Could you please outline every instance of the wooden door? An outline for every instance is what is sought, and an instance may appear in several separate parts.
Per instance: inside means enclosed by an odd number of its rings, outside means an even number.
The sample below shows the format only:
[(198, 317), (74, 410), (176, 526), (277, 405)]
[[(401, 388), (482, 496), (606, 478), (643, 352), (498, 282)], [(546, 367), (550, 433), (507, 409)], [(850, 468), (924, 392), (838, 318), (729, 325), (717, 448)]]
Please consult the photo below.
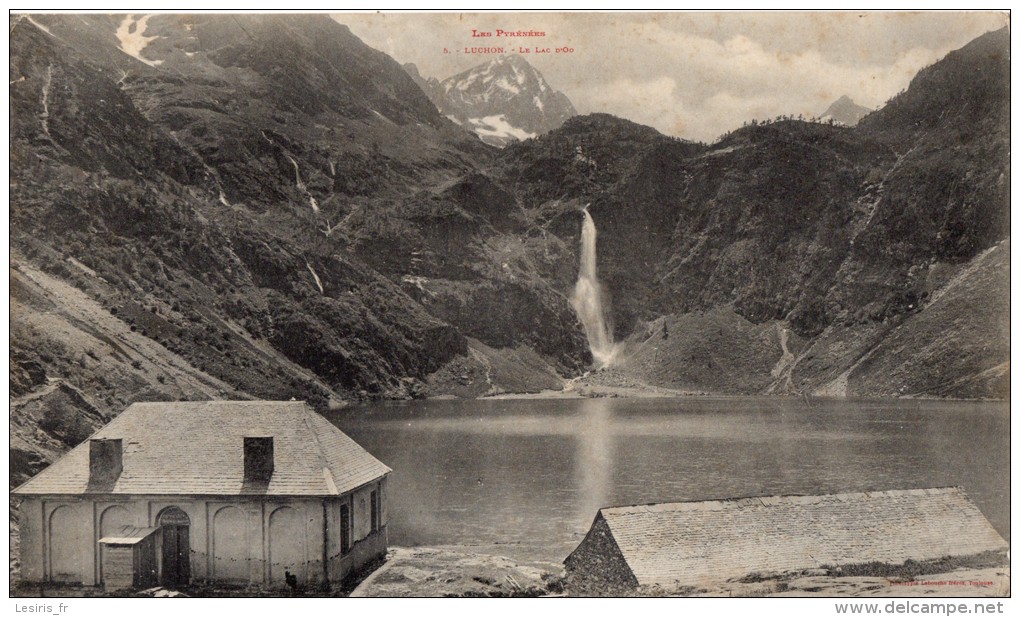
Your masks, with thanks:
[(181, 525), (166, 525), (162, 528), (163, 540), (162, 563), (163, 563), (161, 584), (168, 587), (179, 587), (186, 586), (190, 579), (190, 570), (189, 527)]
[(162, 540), (162, 564), (160, 582), (163, 586), (172, 587), (182, 587), (188, 585), (190, 578), (190, 553), (189, 530), (190, 521), (185, 513), (177, 508), (168, 508), (159, 517)]
[(158, 572), (156, 554), (156, 549), (155, 534), (149, 536), (134, 546), (134, 587), (142, 589), (146, 589), (158, 585)]

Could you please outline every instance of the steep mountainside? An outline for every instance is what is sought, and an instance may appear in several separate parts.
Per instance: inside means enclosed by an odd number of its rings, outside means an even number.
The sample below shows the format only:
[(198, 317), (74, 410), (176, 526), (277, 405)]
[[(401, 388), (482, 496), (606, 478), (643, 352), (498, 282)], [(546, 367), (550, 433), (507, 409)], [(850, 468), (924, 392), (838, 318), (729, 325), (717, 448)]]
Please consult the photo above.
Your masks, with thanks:
[(515, 54), (501, 57), (440, 81), (435, 78), (423, 79), (414, 64), (404, 65), (407, 71), (443, 114), (468, 130), (477, 133), (484, 142), (500, 147), (556, 129), (568, 119), (576, 115), (576, 111), (566, 95), (551, 88), (540, 73), (521, 56)]
[(830, 105), (821, 115), (819, 119), (822, 121), (832, 120), (846, 126), (856, 126), (862, 118), (873, 111), (866, 107), (856, 104), (849, 96), (844, 95)]
[[(1008, 151), (1008, 32), (998, 31), (982, 37), (920, 73), (907, 91), (854, 128), (790, 121), (744, 127), (709, 147), (677, 142), (608, 117), (576, 118), (548, 136), (511, 147), (499, 161), (503, 179), (553, 221), (588, 201), (599, 230), (599, 269), (611, 297), (617, 332), (636, 344), (663, 337), (654, 361), (634, 359), (633, 370), (655, 383), (701, 390), (938, 395), (986, 370), (998, 371), (996, 379), (969, 381), (966, 396), (1005, 396), (1001, 373), (1009, 368), (1001, 318), (997, 322), (938, 308), (932, 300), (965, 271), (988, 269), (975, 263), (990, 248), (1008, 255)], [(964, 355), (917, 352), (908, 375), (875, 372), (844, 387), (842, 377), (911, 352), (882, 343), (885, 338), (923, 332), (972, 350)], [(999, 310), (1008, 305), (1007, 291), (990, 271), (973, 279), (974, 291)], [(711, 344), (701, 335), (717, 332)]]
[[(17, 383), (18, 461), (44, 461), (55, 450), (34, 438), (41, 425), (28, 409), (49, 400), (90, 426), (135, 400), (222, 397), (303, 398), (322, 408), (356, 397), (424, 395), (428, 376), (453, 360), (470, 358), (468, 335), (497, 350), (531, 344), (545, 354), (516, 361), (548, 382), (548, 372), (576, 370), (584, 360), (584, 344), (562, 290), (553, 289), (526, 264), (510, 266), (500, 251), (514, 246), (504, 201), (487, 201), (502, 194), (480, 171), (493, 151), (440, 115), (399, 65), (325, 16), (15, 16), (11, 20), (11, 218), (12, 274), (12, 297), (11, 380)], [(481, 332), (489, 308), (507, 320), (499, 333)], [(440, 301), (420, 283), (425, 276), (440, 278)]]

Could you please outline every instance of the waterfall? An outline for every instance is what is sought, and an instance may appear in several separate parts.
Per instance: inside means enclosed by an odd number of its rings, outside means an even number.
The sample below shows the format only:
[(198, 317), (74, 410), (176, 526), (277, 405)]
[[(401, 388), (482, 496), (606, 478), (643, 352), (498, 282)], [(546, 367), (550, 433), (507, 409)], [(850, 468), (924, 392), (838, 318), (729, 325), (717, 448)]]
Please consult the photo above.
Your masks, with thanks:
[(592, 355), (600, 366), (608, 366), (612, 364), (619, 350), (619, 345), (613, 342), (612, 329), (605, 317), (602, 299), (602, 290), (597, 278), (596, 237), (597, 233), (595, 224), (586, 206), (583, 211), (584, 217), (581, 239), (581, 258), (579, 276), (571, 300), (571, 304), (583, 325)]

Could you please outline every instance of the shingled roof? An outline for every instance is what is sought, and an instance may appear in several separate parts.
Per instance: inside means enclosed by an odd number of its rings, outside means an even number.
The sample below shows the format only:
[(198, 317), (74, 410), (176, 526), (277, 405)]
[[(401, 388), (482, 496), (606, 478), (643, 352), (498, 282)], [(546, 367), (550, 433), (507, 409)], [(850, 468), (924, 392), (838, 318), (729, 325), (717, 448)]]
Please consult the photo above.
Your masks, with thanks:
[(752, 573), (781, 572), (823, 566), (877, 561), (890, 563), (976, 554), (980, 552), (1009, 549), (1006, 543), (959, 487), (811, 496), (781, 496), (605, 508), (600, 511), (586, 539), (567, 560), (568, 570), (574, 562), (593, 559), (627, 564), (618, 578), (642, 585), (692, 585), (722, 581)]
[[(377, 479), (391, 471), (345, 434), (302, 402), (245, 401), (134, 403), (91, 438), (121, 439), (123, 446), (123, 470), (112, 487), (104, 487), (102, 493), (164, 495), (232, 495), (251, 494), (287, 496), (325, 496), (342, 494)], [(22, 495), (79, 495), (96, 492), (89, 488), (89, 441), (86, 441), (13, 492)], [(246, 436), (272, 436), (274, 441), (274, 469), (268, 485), (252, 488), (244, 483), (243, 443)]]

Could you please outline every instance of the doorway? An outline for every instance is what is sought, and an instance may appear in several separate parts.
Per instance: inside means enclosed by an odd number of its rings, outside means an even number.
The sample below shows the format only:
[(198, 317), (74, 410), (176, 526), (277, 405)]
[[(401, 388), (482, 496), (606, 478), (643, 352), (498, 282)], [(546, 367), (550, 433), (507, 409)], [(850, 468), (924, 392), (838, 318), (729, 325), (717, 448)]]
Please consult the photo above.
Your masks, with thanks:
[(186, 513), (176, 507), (171, 507), (162, 511), (158, 518), (158, 524), (161, 532), (162, 552), (162, 564), (160, 582), (164, 587), (182, 587), (188, 585), (190, 578), (190, 547), (189, 536), (190, 520)]

